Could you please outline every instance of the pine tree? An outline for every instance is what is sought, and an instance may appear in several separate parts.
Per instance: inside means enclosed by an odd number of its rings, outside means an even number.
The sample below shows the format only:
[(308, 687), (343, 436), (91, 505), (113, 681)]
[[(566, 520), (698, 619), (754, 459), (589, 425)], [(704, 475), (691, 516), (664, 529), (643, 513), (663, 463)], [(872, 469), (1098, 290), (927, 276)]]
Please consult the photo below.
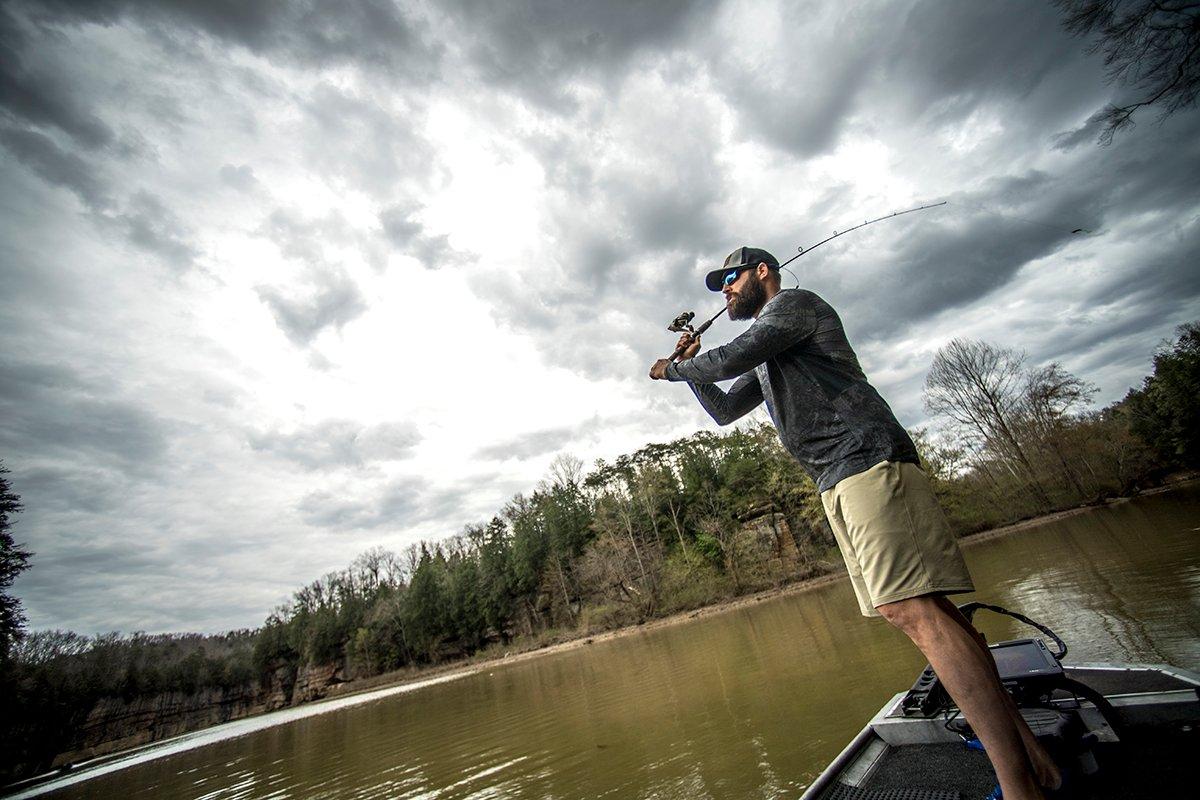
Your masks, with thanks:
[(16, 543), (10, 531), (13, 523), (10, 517), (23, 510), (19, 496), (12, 491), (8, 481), (4, 476), (10, 472), (0, 462), (0, 663), (7, 661), (15, 644), (22, 637), (25, 620), (19, 600), (8, 593), (16, 577), (29, 567), (28, 559), (32, 554)]

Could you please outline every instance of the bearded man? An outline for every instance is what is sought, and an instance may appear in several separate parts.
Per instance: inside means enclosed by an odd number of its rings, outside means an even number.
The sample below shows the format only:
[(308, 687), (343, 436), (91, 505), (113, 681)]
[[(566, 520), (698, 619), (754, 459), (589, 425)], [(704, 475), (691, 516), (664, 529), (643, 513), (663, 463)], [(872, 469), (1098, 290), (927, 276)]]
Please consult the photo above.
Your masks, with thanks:
[[(844, 558), (862, 615), (884, 618), (905, 633), (923, 653), (985, 747), (994, 766), (1003, 796), (1011, 800), (1041, 800), (1043, 787), (1055, 788), (1061, 783), (1058, 769), (1030, 730), (1003, 686), (984, 640), (946, 595), (975, 590), (965, 562), (924, 474), (913, 441), (864, 374), (834, 309), (812, 291), (780, 288), (779, 262), (765, 250), (743, 246), (729, 255), (723, 266), (706, 274), (706, 287), (724, 293), (731, 320), (755, 319), (748, 329), (728, 344), (700, 354), (700, 337), (685, 333), (678, 344), (685, 348), (675, 361), (660, 358), (649, 370), (652, 379), (687, 382), (702, 406), (720, 426), (730, 424), (764, 402), (784, 445), (815, 480), (830, 525)], [(728, 393), (716, 383), (734, 378)]]

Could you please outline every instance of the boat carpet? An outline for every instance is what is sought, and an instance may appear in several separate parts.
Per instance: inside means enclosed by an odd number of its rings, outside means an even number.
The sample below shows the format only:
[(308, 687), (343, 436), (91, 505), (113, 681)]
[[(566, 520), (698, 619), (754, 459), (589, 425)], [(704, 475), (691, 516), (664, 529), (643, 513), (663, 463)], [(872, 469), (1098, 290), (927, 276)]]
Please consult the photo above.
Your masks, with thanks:
[[(1196, 753), (1200, 753), (1200, 731), (1189, 725), (1170, 730), (1138, 731), (1122, 743), (1099, 745), (1095, 750), (1101, 771), (1092, 780), (1083, 782), (1076, 796), (1082, 800), (1144, 800), (1151, 797), (1176, 798), (1195, 796), (1196, 778)], [(957, 796), (969, 800), (986, 797), (995, 784), (994, 772), (985, 754), (956, 743), (889, 747), (871, 771), (864, 786), (855, 788), (838, 784), (821, 796), (823, 800), (891, 800), (895, 798), (951, 798)], [(890, 794), (905, 791), (919, 794)]]
[(889, 747), (869, 777), (867, 784), (871, 790), (896, 790), (918, 787), (930, 791), (953, 792), (971, 800), (985, 797), (995, 785), (994, 773), (985, 753), (967, 748), (961, 743), (948, 743)]

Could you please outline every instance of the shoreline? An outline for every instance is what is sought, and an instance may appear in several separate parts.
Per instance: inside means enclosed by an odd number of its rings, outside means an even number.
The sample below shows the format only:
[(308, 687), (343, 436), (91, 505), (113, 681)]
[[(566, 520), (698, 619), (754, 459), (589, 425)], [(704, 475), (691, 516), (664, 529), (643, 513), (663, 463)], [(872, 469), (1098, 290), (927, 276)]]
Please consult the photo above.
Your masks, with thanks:
[[(848, 578), (840, 560), (831, 572), (803, 579), (689, 610), (677, 612), (640, 623), (592, 634), (580, 633), (566, 640), (498, 656), (490, 656), (466, 663), (454, 663), (424, 668), (414, 672), (400, 671), (346, 682), (332, 687), (326, 696), (313, 702), (319, 703), (325, 700), (351, 696), (362, 692), (401, 686), (429, 678), (446, 676), (461, 677), (483, 670), (526, 661), (539, 656), (566, 652), (597, 643), (684, 623), (699, 618), (721, 614), (776, 598), (800, 594)], [(1099, 503), (1079, 506), (1048, 513), (1002, 526), (959, 537), (960, 546), (967, 547), (1089, 512), (1127, 503), (1136, 498), (1161, 494), (1198, 479), (1200, 475), (1189, 473), (1164, 484), (1132, 495), (1112, 498)]]

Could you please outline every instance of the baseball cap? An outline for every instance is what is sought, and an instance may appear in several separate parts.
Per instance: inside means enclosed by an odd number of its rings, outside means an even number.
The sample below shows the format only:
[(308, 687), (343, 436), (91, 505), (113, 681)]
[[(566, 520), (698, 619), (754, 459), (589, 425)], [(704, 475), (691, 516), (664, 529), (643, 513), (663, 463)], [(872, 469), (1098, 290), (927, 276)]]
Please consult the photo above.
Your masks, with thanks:
[(721, 267), (711, 271), (706, 275), (705, 284), (710, 291), (722, 291), (724, 277), (730, 270), (745, 267), (752, 267), (765, 262), (769, 268), (779, 270), (779, 263), (775, 257), (767, 251), (759, 248), (747, 247), (741, 247), (729, 254)]

